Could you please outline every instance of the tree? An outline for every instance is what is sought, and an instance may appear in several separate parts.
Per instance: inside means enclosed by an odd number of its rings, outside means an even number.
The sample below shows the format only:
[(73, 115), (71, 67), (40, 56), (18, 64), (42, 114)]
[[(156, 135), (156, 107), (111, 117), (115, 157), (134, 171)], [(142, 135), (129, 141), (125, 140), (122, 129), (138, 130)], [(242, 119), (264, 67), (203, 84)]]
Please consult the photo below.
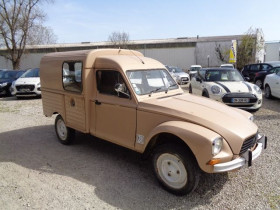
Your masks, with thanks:
[(48, 44), (52, 44), (56, 43), (57, 39), (57, 38), (54, 34), (52, 29), (41, 25), (37, 25), (31, 28), (27, 38), (27, 44), (30, 45), (37, 45)]
[(258, 34), (261, 34), (261, 38), (263, 41), (263, 34), (261, 29), (254, 29), (250, 28), (244, 35), (241, 40), (241, 43), (238, 44), (237, 49), (237, 60), (236, 65), (237, 69), (242, 69), (245, 65), (256, 62), (256, 53), (257, 53), (261, 50), (262, 46), (262, 41), (260, 40), (258, 40)]
[(128, 48), (129, 40), (129, 34), (125, 32), (112, 32), (112, 34), (108, 36), (108, 41), (111, 42), (114, 47), (124, 48)]
[[(25, 51), (27, 43), (34, 43), (35, 38), (36, 34), (30, 34), (36, 30), (36, 28), (41, 27), (45, 17), (46, 16), (40, 8), (40, 3), (49, 0), (0, 0), (0, 39), (1, 47), (8, 49), (0, 55), (11, 61), (14, 69), (19, 69), (20, 59)], [(46, 27), (45, 32), (49, 31), (51, 33)]]
[(218, 44), (216, 43), (215, 49), (215, 53), (219, 61), (221, 61), (223, 63), (228, 63), (229, 61), (230, 48), (224, 46), (223, 48), (221, 45), (222, 44)]

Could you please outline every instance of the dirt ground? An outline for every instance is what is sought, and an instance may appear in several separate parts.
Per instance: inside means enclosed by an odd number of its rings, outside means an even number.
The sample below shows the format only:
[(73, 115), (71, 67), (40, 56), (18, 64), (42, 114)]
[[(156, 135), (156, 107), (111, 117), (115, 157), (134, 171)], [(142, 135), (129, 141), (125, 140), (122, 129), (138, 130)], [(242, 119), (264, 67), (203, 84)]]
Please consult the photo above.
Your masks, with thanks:
[(279, 131), (280, 117), (280, 99), (264, 100), (263, 106), (258, 112), (254, 113), (256, 123), (259, 127), (260, 131), (268, 136), (268, 148), (257, 160), (252, 167), (233, 172), (221, 174), (203, 174), (198, 187), (192, 194), (180, 197), (170, 194), (162, 189), (153, 175), (149, 162), (141, 160), (141, 155), (126, 149), (81, 133), (77, 133), (75, 143), (70, 146), (61, 145), (57, 140), (54, 129), (54, 117), (48, 119), (43, 115), (41, 99), (18, 100), (15, 98), (0, 98), (0, 209), (280, 209), (280, 153)]

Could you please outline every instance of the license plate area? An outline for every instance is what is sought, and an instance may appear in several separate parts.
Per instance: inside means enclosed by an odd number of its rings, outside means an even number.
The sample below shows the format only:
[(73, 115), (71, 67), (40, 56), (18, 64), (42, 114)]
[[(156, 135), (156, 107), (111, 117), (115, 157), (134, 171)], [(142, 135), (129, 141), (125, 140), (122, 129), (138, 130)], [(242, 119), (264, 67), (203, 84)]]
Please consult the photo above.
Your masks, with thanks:
[(249, 102), (249, 98), (232, 98), (231, 101), (233, 103), (248, 103)]
[(23, 92), (30, 92), (30, 89), (26, 88), (21, 88), (20, 91)]

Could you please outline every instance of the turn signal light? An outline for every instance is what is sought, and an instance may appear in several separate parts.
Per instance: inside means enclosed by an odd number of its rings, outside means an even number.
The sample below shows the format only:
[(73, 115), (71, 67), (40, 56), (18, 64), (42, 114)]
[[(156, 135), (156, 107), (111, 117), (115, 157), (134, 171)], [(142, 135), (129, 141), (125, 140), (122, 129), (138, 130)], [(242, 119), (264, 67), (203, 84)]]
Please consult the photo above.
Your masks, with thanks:
[(219, 159), (212, 159), (206, 164), (210, 165), (214, 165), (219, 163), (222, 161)]

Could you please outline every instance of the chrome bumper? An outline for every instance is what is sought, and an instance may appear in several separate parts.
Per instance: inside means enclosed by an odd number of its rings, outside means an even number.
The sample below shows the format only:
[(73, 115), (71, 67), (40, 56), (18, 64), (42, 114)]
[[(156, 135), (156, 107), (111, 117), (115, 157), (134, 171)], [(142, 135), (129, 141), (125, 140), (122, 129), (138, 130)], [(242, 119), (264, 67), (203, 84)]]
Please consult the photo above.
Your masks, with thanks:
[(252, 161), (256, 159), (262, 152), (267, 146), (267, 137), (263, 135), (257, 141), (257, 145), (254, 151), (249, 150), (242, 155), (242, 156), (231, 161), (214, 165), (214, 171), (215, 173), (220, 172), (224, 172), (233, 170), (241, 167), (246, 166), (250, 167), (252, 165)]

